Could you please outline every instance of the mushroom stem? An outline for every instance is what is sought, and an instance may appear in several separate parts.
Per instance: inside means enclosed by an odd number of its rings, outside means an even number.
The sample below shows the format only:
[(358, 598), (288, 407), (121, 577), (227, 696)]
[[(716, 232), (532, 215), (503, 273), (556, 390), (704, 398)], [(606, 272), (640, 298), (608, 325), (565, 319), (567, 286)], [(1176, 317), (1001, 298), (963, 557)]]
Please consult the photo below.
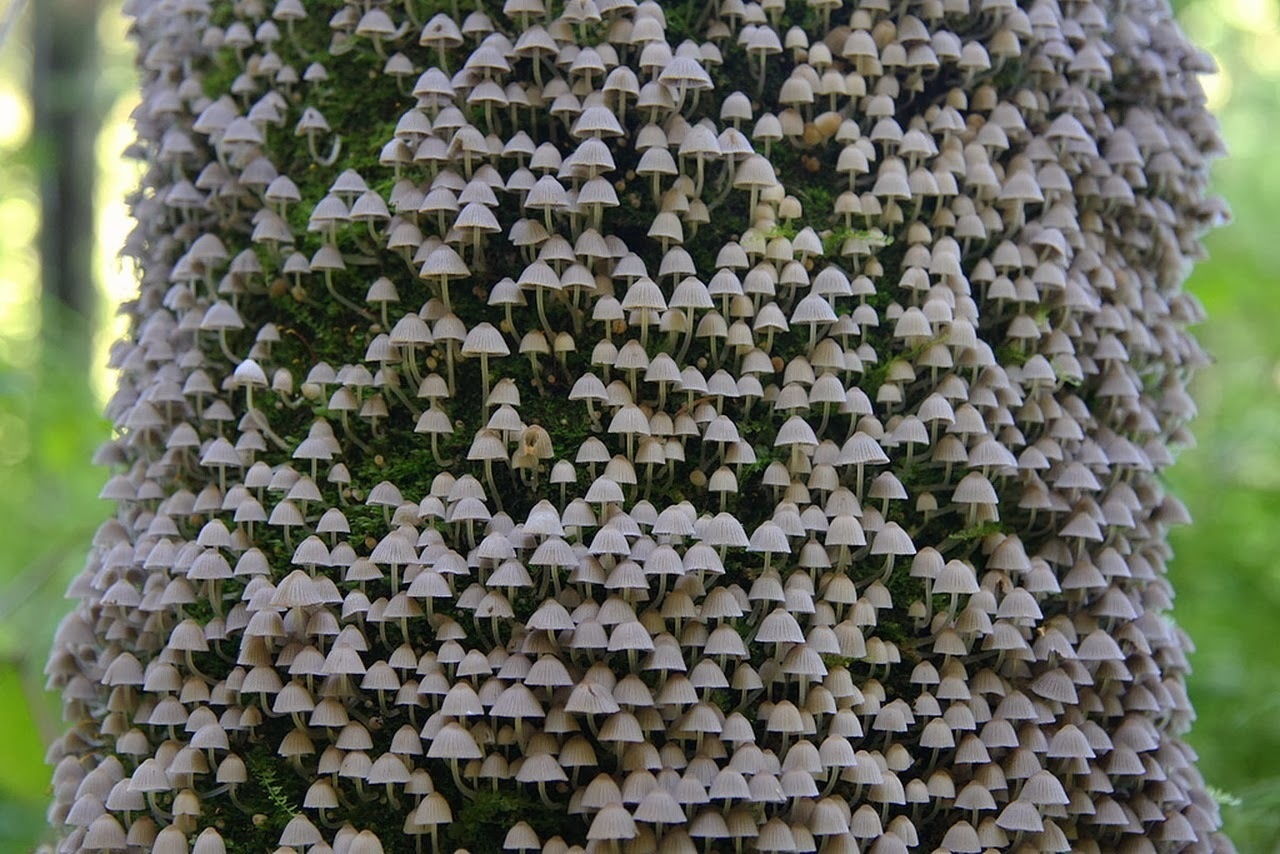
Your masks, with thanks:
[(362, 307), (347, 299), (338, 293), (332, 279), (332, 271), (327, 268), (324, 272), (326, 287), (331, 296), (340, 304), (349, 309), (357, 313), (364, 318), (372, 322), (376, 321), (376, 317)]
[(554, 341), (555, 337), (545, 311), (544, 295), (545, 289), (538, 286), (535, 290), (535, 297), (537, 313), (546, 335), (548, 342)]
[(243, 361), (232, 354), (226, 339), (226, 329), (222, 328), (218, 330), (219, 343), (224, 356), (234, 365), (239, 365)]
[(370, 451), (368, 445), (358, 438), (351, 429), (347, 411), (344, 409), (340, 411), (340, 419), (343, 427), (344, 433), (351, 441), (366, 452)]
[(308, 130), (307, 135), (309, 152), (312, 159), (317, 165), (326, 166), (330, 166), (337, 161), (341, 151), (342, 145), (341, 136), (335, 136), (331, 148), (330, 152), (327, 156), (323, 157), (318, 152), (316, 139), (317, 131), (313, 130)]
[(445, 344), (447, 369), (447, 386), (451, 396), (456, 392), (456, 388), (454, 362), (453, 350), (454, 342), (450, 340)]
[[(192, 650), (184, 650), (184, 656), (185, 662), (189, 671), (195, 676), (210, 685), (214, 684), (214, 680), (201, 672), (194, 664)], [(220, 600), (212, 600), (219, 602), (220, 605)]]
[(401, 401), (401, 402), (410, 413), (414, 420), (421, 416), (421, 412), (398, 385), (390, 385), (389, 387), (392, 394)]
[(438, 444), (439, 434), (435, 432), (431, 432), (431, 447), (433, 458), (437, 465), (443, 468), (451, 464), (452, 460), (443, 459), (438, 448)]
[(541, 372), (536, 352), (530, 350), (529, 355), (531, 370), (531, 378), (534, 385), (540, 395), (545, 395), (545, 391), (541, 377)]
[(494, 478), (492, 464), (492, 459), (484, 459), (484, 465), (486, 480), (490, 488), (490, 494), (494, 501), (496, 507), (501, 511), (502, 507), (501, 497)]
[[(281, 437), (271, 429), (269, 421), (259, 410), (253, 409), (251, 405), (246, 411), (246, 415), (251, 421), (254, 427), (265, 437), (270, 440), (281, 450), (289, 450), (291, 446)], [(312, 478), (315, 479), (314, 460), (312, 462), (313, 467)]]
[(477, 792), (465, 784), (462, 780), (458, 766), (458, 758), (451, 758), (449, 761), (454, 782), (460, 793), (469, 799), (475, 799)]
[(686, 327), (681, 347), (676, 360), (680, 364), (685, 364), (685, 359), (694, 336), (693, 308), (691, 307), (686, 309)]
[(153, 790), (145, 793), (147, 801), (153, 816), (159, 820), (167, 822), (172, 819), (172, 815), (161, 808), (156, 801), (156, 794)]
[(881, 580), (887, 582), (892, 574), (895, 560), (895, 554), (892, 552), (886, 555), (886, 563), (885, 568), (881, 576)]

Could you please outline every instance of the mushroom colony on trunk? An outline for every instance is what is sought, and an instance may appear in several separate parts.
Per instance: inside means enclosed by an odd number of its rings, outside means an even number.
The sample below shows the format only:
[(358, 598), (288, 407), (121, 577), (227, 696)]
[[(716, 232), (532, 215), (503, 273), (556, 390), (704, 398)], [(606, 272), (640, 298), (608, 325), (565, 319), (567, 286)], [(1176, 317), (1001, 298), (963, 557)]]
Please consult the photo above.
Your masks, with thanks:
[(51, 753), (57, 851), (566, 852), (1230, 852), (1188, 745), (1187, 640), (1169, 618), (1166, 529), (1188, 518), (1160, 480), (1194, 410), (1185, 383), (1205, 358), (1186, 328), (1202, 315), (1181, 284), (1224, 206), (1206, 193), (1208, 163), (1222, 148), (1197, 79), (1212, 63), (1184, 40), (1164, 0), (688, 0), (127, 0), (143, 88), (132, 155), (146, 167), (125, 252), (140, 272), (129, 335), (111, 350), (120, 385), (107, 410), (116, 430), (99, 455), (115, 512), (99, 529), (47, 668), (70, 725)]

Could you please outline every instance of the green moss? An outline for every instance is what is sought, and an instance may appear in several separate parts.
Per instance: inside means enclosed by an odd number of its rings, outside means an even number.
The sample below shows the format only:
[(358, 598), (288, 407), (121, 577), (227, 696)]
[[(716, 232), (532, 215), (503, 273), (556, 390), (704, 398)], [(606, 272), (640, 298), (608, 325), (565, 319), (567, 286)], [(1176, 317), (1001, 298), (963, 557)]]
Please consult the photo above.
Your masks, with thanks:
[[(315, 757), (304, 758), (305, 775), (298, 773), (267, 745), (275, 745), (293, 726), (291, 717), (268, 718), (251, 743), (255, 746), (242, 755), (250, 774), (248, 781), (237, 788), (234, 798), (208, 799), (203, 824), (218, 827), (230, 853), (273, 851), (287, 823), (302, 812), (318, 827), (335, 828), (349, 822), (356, 830), (371, 829), (379, 836), (387, 854), (405, 854), (415, 850), (415, 839), (402, 831), (406, 810), (413, 810), (413, 799), (401, 792), (393, 804), (382, 786), (366, 786), (359, 792), (353, 789), (350, 780), (343, 780), (343, 804), (322, 814), (318, 810), (301, 808), (314, 775)], [(444, 837), (455, 845), (477, 852), (500, 849), (508, 828), (521, 820), (528, 821), (543, 840), (559, 835), (571, 844), (585, 844), (586, 826), (580, 817), (567, 814), (568, 793), (561, 788), (549, 792), (555, 806), (549, 807), (514, 780), (496, 791), (483, 790), (473, 798), (462, 797), (454, 788), (449, 769), (444, 762), (426, 762), (437, 787), (454, 807), (454, 821), (444, 829)], [(391, 735), (409, 719), (403, 708), (391, 708), (387, 716), (379, 715), (376, 706), (351, 709), (353, 718), (364, 722), (375, 744), (369, 755), (375, 759), (389, 748)]]
[[(569, 844), (585, 845), (586, 826), (580, 817), (572, 816), (561, 806), (551, 807), (534, 797), (506, 790), (480, 792), (455, 813), (454, 821), (445, 832), (446, 839), (460, 847), (464, 847), (475, 853), (501, 850), (508, 829), (520, 821), (528, 822), (543, 842), (559, 835)], [(560, 792), (560, 797), (567, 801), (567, 792)]]
[(248, 780), (236, 788), (233, 798), (210, 799), (206, 803), (205, 823), (218, 829), (229, 852), (236, 854), (274, 850), (284, 828), (299, 811), (306, 790), (304, 782), (265, 747), (259, 745), (241, 756), (249, 773)]
[(1006, 526), (997, 521), (986, 521), (961, 530), (955, 531), (949, 535), (949, 539), (962, 543), (980, 541), (992, 535), (1005, 532)]
[(199, 599), (195, 601), (187, 604), (183, 606), (182, 610), (185, 617), (193, 619), (202, 624), (206, 623), (213, 617), (214, 613), (211, 603), (205, 600)]
[(1034, 353), (1024, 347), (1012, 344), (1005, 344), (995, 349), (995, 356), (998, 363), (1003, 366), (1022, 366)]

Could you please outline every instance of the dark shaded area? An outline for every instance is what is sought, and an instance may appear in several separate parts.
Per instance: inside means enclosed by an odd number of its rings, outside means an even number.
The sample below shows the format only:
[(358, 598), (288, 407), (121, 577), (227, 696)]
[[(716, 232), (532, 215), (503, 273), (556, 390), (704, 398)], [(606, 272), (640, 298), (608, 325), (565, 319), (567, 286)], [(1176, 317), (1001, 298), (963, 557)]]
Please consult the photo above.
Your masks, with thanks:
[(41, 265), (41, 348), (57, 350), (61, 363), (88, 371), (98, 298), (93, 282), (95, 143), (105, 109), (95, 85), (100, 67), (97, 25), (99, 5), (95, 0), (40, 0), (31, 4), (33, 62), (31, 85), (34, 125), (32, 148), (39, 160), (39, 195), (42, 214), (38, 242)]

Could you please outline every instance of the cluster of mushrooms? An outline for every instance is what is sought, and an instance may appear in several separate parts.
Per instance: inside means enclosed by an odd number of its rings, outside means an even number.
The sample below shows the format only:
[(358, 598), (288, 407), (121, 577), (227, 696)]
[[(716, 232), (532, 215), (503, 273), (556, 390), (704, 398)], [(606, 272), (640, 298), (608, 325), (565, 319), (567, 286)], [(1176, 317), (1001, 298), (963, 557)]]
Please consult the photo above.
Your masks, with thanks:
[(129, 0), (143, 85), (134, 153), (148, 167), (127, 252), (141, 271), (130, 336), (112, 351), (121, 385), (108, 410), (116, 435), (100, 452), (116, 514), (100, 527), (48, 666), (71, 726), (52, 752), (56, 851), (453, 852), (481, 844), (449, 833), (473, 805), (504, 794), (532, 807), (496, 836), (512, 852), (1230, 852), (1187, 745), (1186, 640), (1169, 618), (1166, 529), (1187, 517), (1159, 480), (1194, 408), (1184, 386), (1203, 356), (1187, 330), (1201, 309), (1180, 287), (1203, 232), (1225, 214), (1204, 187), (1219, 142), (1196, 79), (1209, 62), (1186, 43), (1162, 0), (653, 1), (453, 0)]

